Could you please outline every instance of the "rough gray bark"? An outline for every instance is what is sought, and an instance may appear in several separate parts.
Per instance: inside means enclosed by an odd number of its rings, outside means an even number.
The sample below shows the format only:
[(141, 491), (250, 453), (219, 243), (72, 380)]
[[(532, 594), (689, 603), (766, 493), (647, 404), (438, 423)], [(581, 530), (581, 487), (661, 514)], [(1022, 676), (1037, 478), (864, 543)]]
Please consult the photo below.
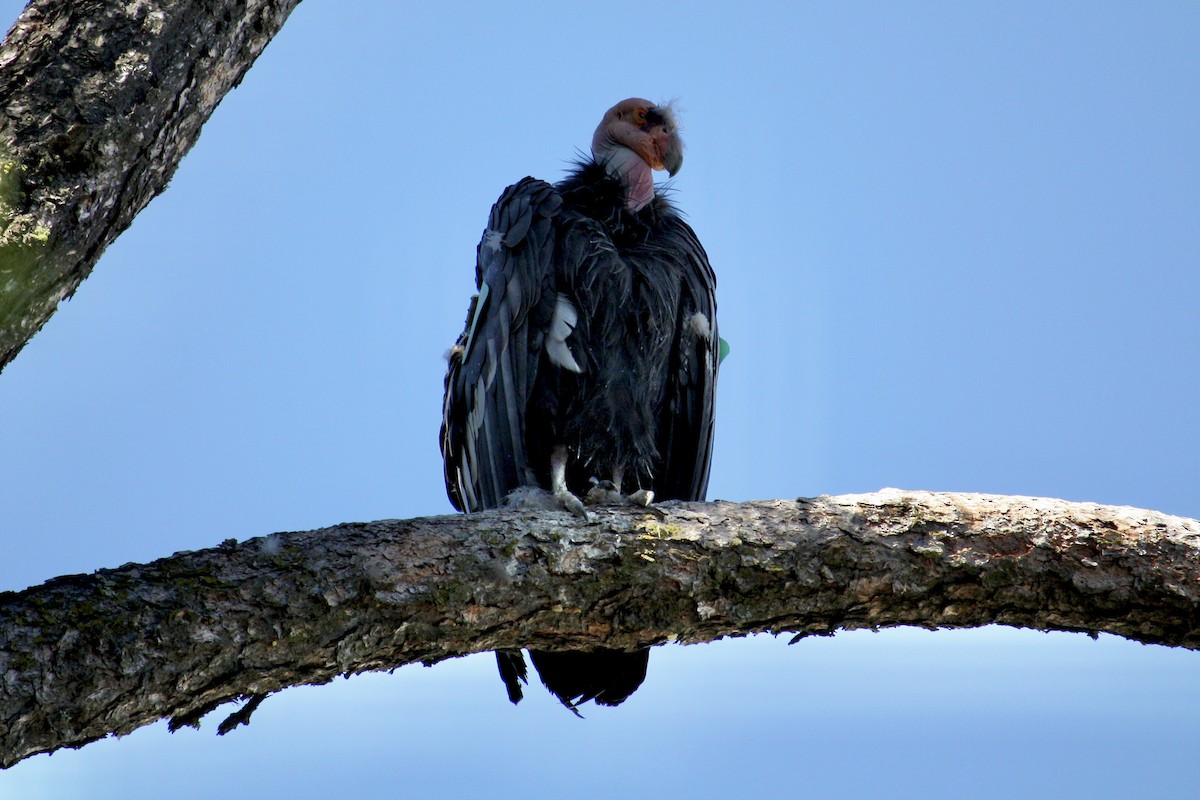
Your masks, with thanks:
[(300, 0), (33, 0), (0, 46), (0, 366), (2, 370), (90, 272), (103, 251), (165, 186), (218, 103), (242, 77)]
[(333, 677), (507, 647), (566, 649), (599, 645), (628, 649), (670, 641), (697, 642), (760, 631), (828, 634), (840, 629), (895, 626), (970, 627), (993, 623), (1047, 630), (1107, 632), (1144, 642), (1200, 649), (1200, 522), (1155, 512), (1042, 499), (884, 490), (876, 494), (751, 503), (667, 504), (656, 513), (640, 509), (597, 510), (586, 524), (560, 512), (500, 512), (349, 524), (312, 532), (277, 534), (94, 574), (62, 577), (22, 592), (0, 594), (0, 764), (130, 730), (165, 717), (186, 725), (226, 700), (260, 696), (291, 685), (324, 683)]

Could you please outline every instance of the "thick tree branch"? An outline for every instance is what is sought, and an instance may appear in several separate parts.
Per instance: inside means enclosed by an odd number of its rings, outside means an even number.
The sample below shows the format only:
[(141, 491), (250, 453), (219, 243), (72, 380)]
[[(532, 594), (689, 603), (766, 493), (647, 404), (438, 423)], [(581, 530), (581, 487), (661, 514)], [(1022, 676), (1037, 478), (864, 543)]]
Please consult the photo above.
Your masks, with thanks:
[(103, 251), (165, 186), (220, 100), (243, 76), (300, 0), (33, 0), (0, 46), (0, 370), (4, 367), (89, 273)]
[(670, 641), (697, 642), (759, 631), (829, 634), (839, 629), (894, 626), (969, 627), (995, 623), (1046, 630), (1108, 632), (1148, 643), (1200, 648), (1200, 522), (1155, 512), (1042, 499), (886, 490), (876, 494), (748, 503), (666, 504), (662, 516), (639, 509), (598, 510), (588, 524), (558, 512), (501, 512), (341, 525), (319, 531), (278, 534), (88, 575), (62, 577), (22, 592), (0, 594), (0, 763), (129, 731), (165, 716), (186, 725), (224, 701), (349, 674), (505, 647), (564, 649), (597, 646), (632, 648)]

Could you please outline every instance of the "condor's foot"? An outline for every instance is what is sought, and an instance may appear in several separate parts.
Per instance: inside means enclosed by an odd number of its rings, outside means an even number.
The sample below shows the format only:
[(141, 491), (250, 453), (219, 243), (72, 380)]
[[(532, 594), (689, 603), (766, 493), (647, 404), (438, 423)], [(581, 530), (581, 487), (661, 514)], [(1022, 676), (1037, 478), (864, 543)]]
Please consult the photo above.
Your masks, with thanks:
[(549, 511), (566, 510), (578, 517), (587, 521), (588, 517), (584, 505), (579, 499), (569, 492), (565, 492), (561, 494), (552, 493), (539, 487), (525, 486), (514, 490), (507, 495), (503, 503), (503, 508), (518, 510), (545, 510)]
[(551, 455), (551, 483), (553, 495), (560, 506), (582, 520), (587, 521), (588, 515), (582, 502), (573, 494), (568, 491), (566, 484), (566, 468), (568, 453), (565, 445), (555, 445)]
[(613, 481), (602, 481), (594, 477), (591, 480), (592, 486), (585, 496), (583, 501), (588, 505), (612, 505), (621, 503), (621, 496)]
[(589, 505), (635, 505), (647, 508), (653, 502), (654, 494), (652, 490), (640, 489), (628, 495), (623, 495), (619, 489), (619, 484), (612, 481), (591, 478), (592, 486), (583, 501)]
[(582, 520), (587, 521), (589, 517), (584, 505), (579, 498), (567, 491), (559, 493), (555, 492), (554, 497), (558, 505)]

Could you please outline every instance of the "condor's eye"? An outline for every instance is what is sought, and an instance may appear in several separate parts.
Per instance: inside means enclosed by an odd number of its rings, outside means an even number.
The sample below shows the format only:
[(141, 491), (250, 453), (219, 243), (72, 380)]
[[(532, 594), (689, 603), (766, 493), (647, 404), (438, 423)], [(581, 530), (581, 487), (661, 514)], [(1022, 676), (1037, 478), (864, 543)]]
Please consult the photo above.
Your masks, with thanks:
[(635, 125), (641, 126), (645, 124), (647, 111), (643, 108), (637, 108), (634, 112), (633, 118)]

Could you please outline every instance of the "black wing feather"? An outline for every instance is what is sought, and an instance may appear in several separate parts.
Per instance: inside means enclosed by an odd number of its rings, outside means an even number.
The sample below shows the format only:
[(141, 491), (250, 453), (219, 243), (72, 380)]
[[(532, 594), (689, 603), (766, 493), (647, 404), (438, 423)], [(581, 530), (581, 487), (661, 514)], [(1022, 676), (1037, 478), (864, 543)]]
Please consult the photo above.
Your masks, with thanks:
[(445, 387), (441, 440), (448, 497), (458, 510), (471, 511), (497, 507), (511, 489), (531, 482), (524, 438), (525, 411), (541, 351), (542, 335), (530, 329), (530, 318), (549, 318), (554, 302), (553, 281), (554, 220), (563, 202), (555, 189), (543, 181), (527, 178), (508, 188), (492, 208), (488, 226), (478, 247), (476, 273), (478, 295), (472, 299), (464, 332), (451, 352)]
[[(654, 482), (657, 496), (662, 499), (704, 500), (706, 496), (714, 433), (715, 395), (719, 357), (719, 340), (716, 320), (715, 275), (706, 253), (690, 226), (676, 216), (664, 220), (661, 231), (663, 251), (676, 259), (682, 282), (680, 297), (677, 338), (668, 379), (667, 394), (658, 430), (658, 449), (662, 464)], [(704, 326), (693, 318), (702, 314)]]

